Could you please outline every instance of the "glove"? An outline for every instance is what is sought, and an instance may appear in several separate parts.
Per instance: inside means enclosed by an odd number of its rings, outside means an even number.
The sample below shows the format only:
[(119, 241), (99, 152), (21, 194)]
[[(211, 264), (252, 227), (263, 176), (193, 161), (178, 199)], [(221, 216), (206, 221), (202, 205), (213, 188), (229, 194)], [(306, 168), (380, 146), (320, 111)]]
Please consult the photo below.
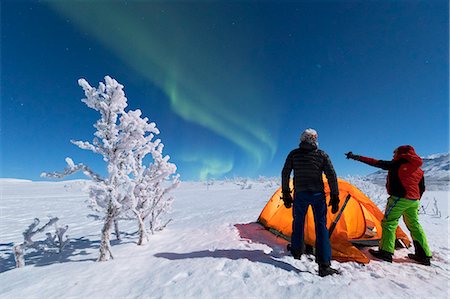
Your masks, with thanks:
[(359, 155), (354, 155), (351, 151), (345, 154), (347, 159), (359, 160), (360, 155), (359, 157)]
[(329, 206), (332, 206), (331, 212), (333, 213), (331, 214), (335, 214), (337, 213), (339, 208), (339, 204), (340, 200), (339, 199), (339, 195), (333, 194), (332, 194), (330, 199)]
[(283, 194), (281, 198), (284, 202), (284, 206), (288, 209), (292, 207), (292, 204), (293, 200), (291, 195), (290, 192), (283, 192)]

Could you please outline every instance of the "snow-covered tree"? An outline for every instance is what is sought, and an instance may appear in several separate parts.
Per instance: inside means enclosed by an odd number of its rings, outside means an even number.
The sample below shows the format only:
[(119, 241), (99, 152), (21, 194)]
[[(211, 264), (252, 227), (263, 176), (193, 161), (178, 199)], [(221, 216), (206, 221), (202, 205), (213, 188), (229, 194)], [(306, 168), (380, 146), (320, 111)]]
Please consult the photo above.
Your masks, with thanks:
[[(147, 118), (142, 118), (140, 110), (131, 110), (126, 113), (127, 102), (122, 85), (107, 75), (104, 82), (100, 82), (98, 88), (91, 87), (85, 79), (81, 79), (77, 82), (83, 88), (86, 98), (82, 100), (88, 107), (99, 112), (101, 117), (94, 126), (97, 130), (93, 142), (77, 141), (70, 141), (81, 148), (102, 155), (107, 167), (108, 174), (104, 178), (97, 174), (84, 164), (75, 164), (70, 158), (66, 158), (67, 168), (61, 173), (43, 173), (42, 175), (47, 177), (60, 178), (80, 170), (92, 179), (93, 183), (89, 189), (89, 206), (95, 211), (104, 215), (100, 248), (99, 261), (105, 261), (113, 257), (111, 252), (110, 237), (111, 231), (114, 221), (118, 219), (119, 215), (132, 211), (136, 216), (139, 215), (141, 198), (138, 190), (146, 189), (157, 193), (153, 187), (161, 184), (176, 171), (176, 165), (168, 163), (169, 157), (167, 156), (161, 159), (168, 165), (156, 169), (152, 165), (159, 165), (155, 157), (162, 151), (163, 145), (159, 139), (153, 140), (159, 132), (154, 122), (149, 123)], [(151, 153), (155, 160), (148, 169), (142, 164), (146, 155)], [(164, 206), (162, 210), (168, 210)], [(139, 222), (143, 218), (138, 218)]]

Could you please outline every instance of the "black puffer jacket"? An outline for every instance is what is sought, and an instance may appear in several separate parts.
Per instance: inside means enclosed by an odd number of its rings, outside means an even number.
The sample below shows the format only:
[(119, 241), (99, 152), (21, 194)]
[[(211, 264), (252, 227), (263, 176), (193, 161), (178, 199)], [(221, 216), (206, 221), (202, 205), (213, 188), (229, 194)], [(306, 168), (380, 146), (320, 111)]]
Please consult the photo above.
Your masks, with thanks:
[(303, 141), (298, 148), (290, 152), (286, 159), (286, 161), (282, 171), (282, 192), (289, 192), (289, 182), (291, 171), (294, 170), (294, 188), (296, 192), (301, 191), (324, 192), (324, 184), (322, 174), (325, 173), (332, 194), (339, 194), (337, 179), (335, 171), (328, 155), (323, 151), (317, 148), (317, 146)]

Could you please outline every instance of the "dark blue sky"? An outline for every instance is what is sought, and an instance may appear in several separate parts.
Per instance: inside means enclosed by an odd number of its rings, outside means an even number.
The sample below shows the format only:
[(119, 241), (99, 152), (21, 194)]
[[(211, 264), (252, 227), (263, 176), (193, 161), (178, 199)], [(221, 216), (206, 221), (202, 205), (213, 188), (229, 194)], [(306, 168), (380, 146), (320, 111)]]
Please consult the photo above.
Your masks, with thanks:
[(62, 170), (66, 156), (104, 173), (104, 165), (100, 156), (78, 149), (69, 140), (92, 140), (97, 114), (82, 103), (83, 91), (77, 84), (78, 78), (86, 78), (94, 87), (106, 74), (123, 83), (130, 109), (142, 109), (144, 116), (157, 123), (166, 152), (170, 155), (183, 179), (215, 178), (239, 176), (279, 176), (286, 155), (298, 145), (299, 133), (310, 126), (318, 131), (320, 147), (330, 155), (339, 176), (370, 173), (373, 169), (344, 159), (344, 152), (348, 151), (389, 160), (396, 145), (412, 144), (421, 156), (449, 151), (449, 30), (448, 1), (392, 1), (206, 2), (98, 1), (94, 4), (84, 1), (1, 1), (1, 177), (37, 179), (42, 171)]

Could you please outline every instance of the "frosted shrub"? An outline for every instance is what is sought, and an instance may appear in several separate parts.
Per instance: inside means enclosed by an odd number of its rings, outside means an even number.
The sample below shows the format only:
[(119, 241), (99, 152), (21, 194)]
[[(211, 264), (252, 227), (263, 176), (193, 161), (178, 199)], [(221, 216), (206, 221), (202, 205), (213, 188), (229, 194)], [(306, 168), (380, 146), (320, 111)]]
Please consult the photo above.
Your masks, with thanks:
[(35, 243), (32, 239), (33, 236), (46, 230), (50, 226), (58, 221), (58, 217), (50, 218), (46, 224), (39, 228), (38, 227), (41, 221), (37, 218), (34, 219), (33, 223), (29, 225), (29, 226), (23, 233), (24, 241), (20, 244), (14, 246), (13, 251), (16, 263), (16, 268), (20, 268), (25, 266), (25, 250), (28, 248), (34, 248), (38, 250), (42, 248), (39, 243)]
[(245, 178), (239, 177), (234, 179), (234, 183), (238, 186), (239, 186), (241, 190), (248, 189), (252, 189), (252, 184), (248, 178)]
[(207, 189), (208, 191), (211, 185), (212, 187), (215, 183), (215, 180), (213, 179), (208, 179), (204, 184), (206, 185)]
[[(433, 204), (430, 208), (430, 205), (431, 201), (428, 201), (425, 207), (423, 204), (420, 205), (418, 213), (421, 214), (432, 216), (438, 218), (442, 218), (442, 213), (439, 208), (437, 202), (436, 198), (433, 198)], [(430, 210), (431, 208), (431, 212)]]
[(278, 187), (280, 184), (280, 182), (278, 178), (272, 177), (259, 176), (257, 182), (258, 180), (258, 183), (262, 184), (265, 189), (269, 189), (271, 188)]
[[(100, 82), (98, 88), (91, 87), (85, 79), (81, 79), (77, 82), (83, 88), (86, 98), (82, 100), (88, 107), (99, 112), (101, 117), (94, 126), (97, 130), (93, 142), (77, 141), (70, 141), (81, 148), (102, 155), (107, 167), (107, 177), (102, 177), (83, 164), (75, 164), (70, 158), (66, 158), (67, 168), (61, 173), (42, 173), (44, 177), (60, 178), (80, 170), (94, 181), (89, 188), (89, 207), (102, 216), (103, 226), (101, 232), (101, 241), (98, 261), (105, 261), (113, 257), (111, 252), (110, 237), (112, 226), (116, 224), (116, 233), (118, 233), (117, 222), (120, 215), (130, 214), (135, 215), (138, 221), (140, 235), (146, 236), (146, 228), (144, 220), (151, 216), (153, 226), (161, 216), (167, 211), (173, 199), (167, 197), (167, 193), (178, 185), (178, 178), (175, 174), (177, 166), (168, 162), (169, 156), (162, 156), (163, 145), (160, 139), (153, 140), (159, 131), (154, 122), (149, 123), (147, 118), (142, 118), (140, 110), (125, 111), (127, 102), (122, 85), (107, 75), (104, 82)], [(147, 154), (151, 154), (153, 161), (148, 167), (144, 166), (143, 161)], [(172, 180), (168, 187), (162, 188), (163, 183), (168, 179)]]
[(55, 225), (55, 232), (53, 236), (50, 232), (46, 234), (47, 237), (46, 242), (50, 247), (57, 248), (59, 254), (60, 253), (61, 253), (64, 248), (70, 241), (67, 235), (65, 235), (68, 229), (68, 225), (67, 225), (63, 227), (58, 226), (56, 222)]

